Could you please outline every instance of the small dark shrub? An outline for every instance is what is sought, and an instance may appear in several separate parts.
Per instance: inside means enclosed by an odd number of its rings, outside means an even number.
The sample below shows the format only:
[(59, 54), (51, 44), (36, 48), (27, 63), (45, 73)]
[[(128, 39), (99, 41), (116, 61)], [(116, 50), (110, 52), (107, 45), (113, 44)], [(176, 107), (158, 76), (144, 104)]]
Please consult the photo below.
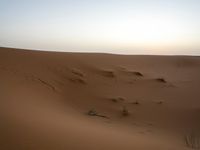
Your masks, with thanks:
[(157, 78), (156, 81), (164, 83), (168, 83), (167, 82), (164, 78)]
[(111, 98), (111, 101), (117, 103), (119, 101), (115, 98)]
[(120, 101), (124, 101), (125, 99), (121, 97), (116, 97), (118, 98), (112, 98), (110, 99), (111, 101), (116, 103)]
[(136, 100), (135, 102), (132, 102), (132, 104), (139, 105), (140, 104), (139, 101)]

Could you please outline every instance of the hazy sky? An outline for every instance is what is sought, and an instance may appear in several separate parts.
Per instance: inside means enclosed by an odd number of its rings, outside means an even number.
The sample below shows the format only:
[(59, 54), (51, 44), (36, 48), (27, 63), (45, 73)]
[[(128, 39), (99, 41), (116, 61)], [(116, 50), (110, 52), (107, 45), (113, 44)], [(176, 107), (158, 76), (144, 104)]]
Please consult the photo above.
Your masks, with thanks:
[(0, 0), (0, 46), (36, 49), (50, 50), (71, 51), (75, 52), (79, 51), (94, 52), (105, 52), (131, 54), (185, 54), (200, 55), (200, 0)]

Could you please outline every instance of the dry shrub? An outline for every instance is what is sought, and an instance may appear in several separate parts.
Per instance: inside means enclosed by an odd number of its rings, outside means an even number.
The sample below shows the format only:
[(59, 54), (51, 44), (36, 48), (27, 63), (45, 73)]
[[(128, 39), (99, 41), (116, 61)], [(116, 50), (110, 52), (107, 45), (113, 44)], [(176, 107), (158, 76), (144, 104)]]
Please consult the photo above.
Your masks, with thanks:
[(193, 149), (200, 149), (200, 135), (193, 132), (190, 133), (184, 136), (184, 141), (188, 148), (189, 147)]
[(87, 113), (87, 115), (92, 116), (100, 117), (108, 119), (111, 119), (109, 117), (105, 115), (99, 114), (93, 109), (90, 109)]

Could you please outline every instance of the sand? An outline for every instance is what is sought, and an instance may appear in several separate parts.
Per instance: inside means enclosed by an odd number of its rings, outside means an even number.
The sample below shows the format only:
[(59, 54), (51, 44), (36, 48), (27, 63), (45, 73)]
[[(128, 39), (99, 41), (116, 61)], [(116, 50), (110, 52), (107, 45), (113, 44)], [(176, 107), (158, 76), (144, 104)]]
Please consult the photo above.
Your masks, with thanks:
[(0, 149), (3, 150), (115, 150), (184, 150), (191, 149), (191, 145), (186, 142), (185, 137), (195, 133), (195, 140), (199, 140), (198, 132), (200, 131), (200, 57), (188, 56), (152, 56), (101, 54), (99, 53), (72, 53), (36, 51), (6, 48), (0, 48), (0, 136)]

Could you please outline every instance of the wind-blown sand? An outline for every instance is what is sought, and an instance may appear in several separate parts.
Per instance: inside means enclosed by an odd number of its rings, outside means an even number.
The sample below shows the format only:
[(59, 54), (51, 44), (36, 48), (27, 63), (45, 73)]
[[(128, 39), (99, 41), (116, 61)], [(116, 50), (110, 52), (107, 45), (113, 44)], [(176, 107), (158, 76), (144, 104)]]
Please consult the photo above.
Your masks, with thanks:
[(200, 129), (200, 57), (184, 56), (137, 56), (101, 54), (47, 52), (13, 49), (5, 48), (0, 48), (0, 149), (3, 150), (185, 150), (190, 149), (185, 142), (184, 137), (192, 132), (198, 133)]

